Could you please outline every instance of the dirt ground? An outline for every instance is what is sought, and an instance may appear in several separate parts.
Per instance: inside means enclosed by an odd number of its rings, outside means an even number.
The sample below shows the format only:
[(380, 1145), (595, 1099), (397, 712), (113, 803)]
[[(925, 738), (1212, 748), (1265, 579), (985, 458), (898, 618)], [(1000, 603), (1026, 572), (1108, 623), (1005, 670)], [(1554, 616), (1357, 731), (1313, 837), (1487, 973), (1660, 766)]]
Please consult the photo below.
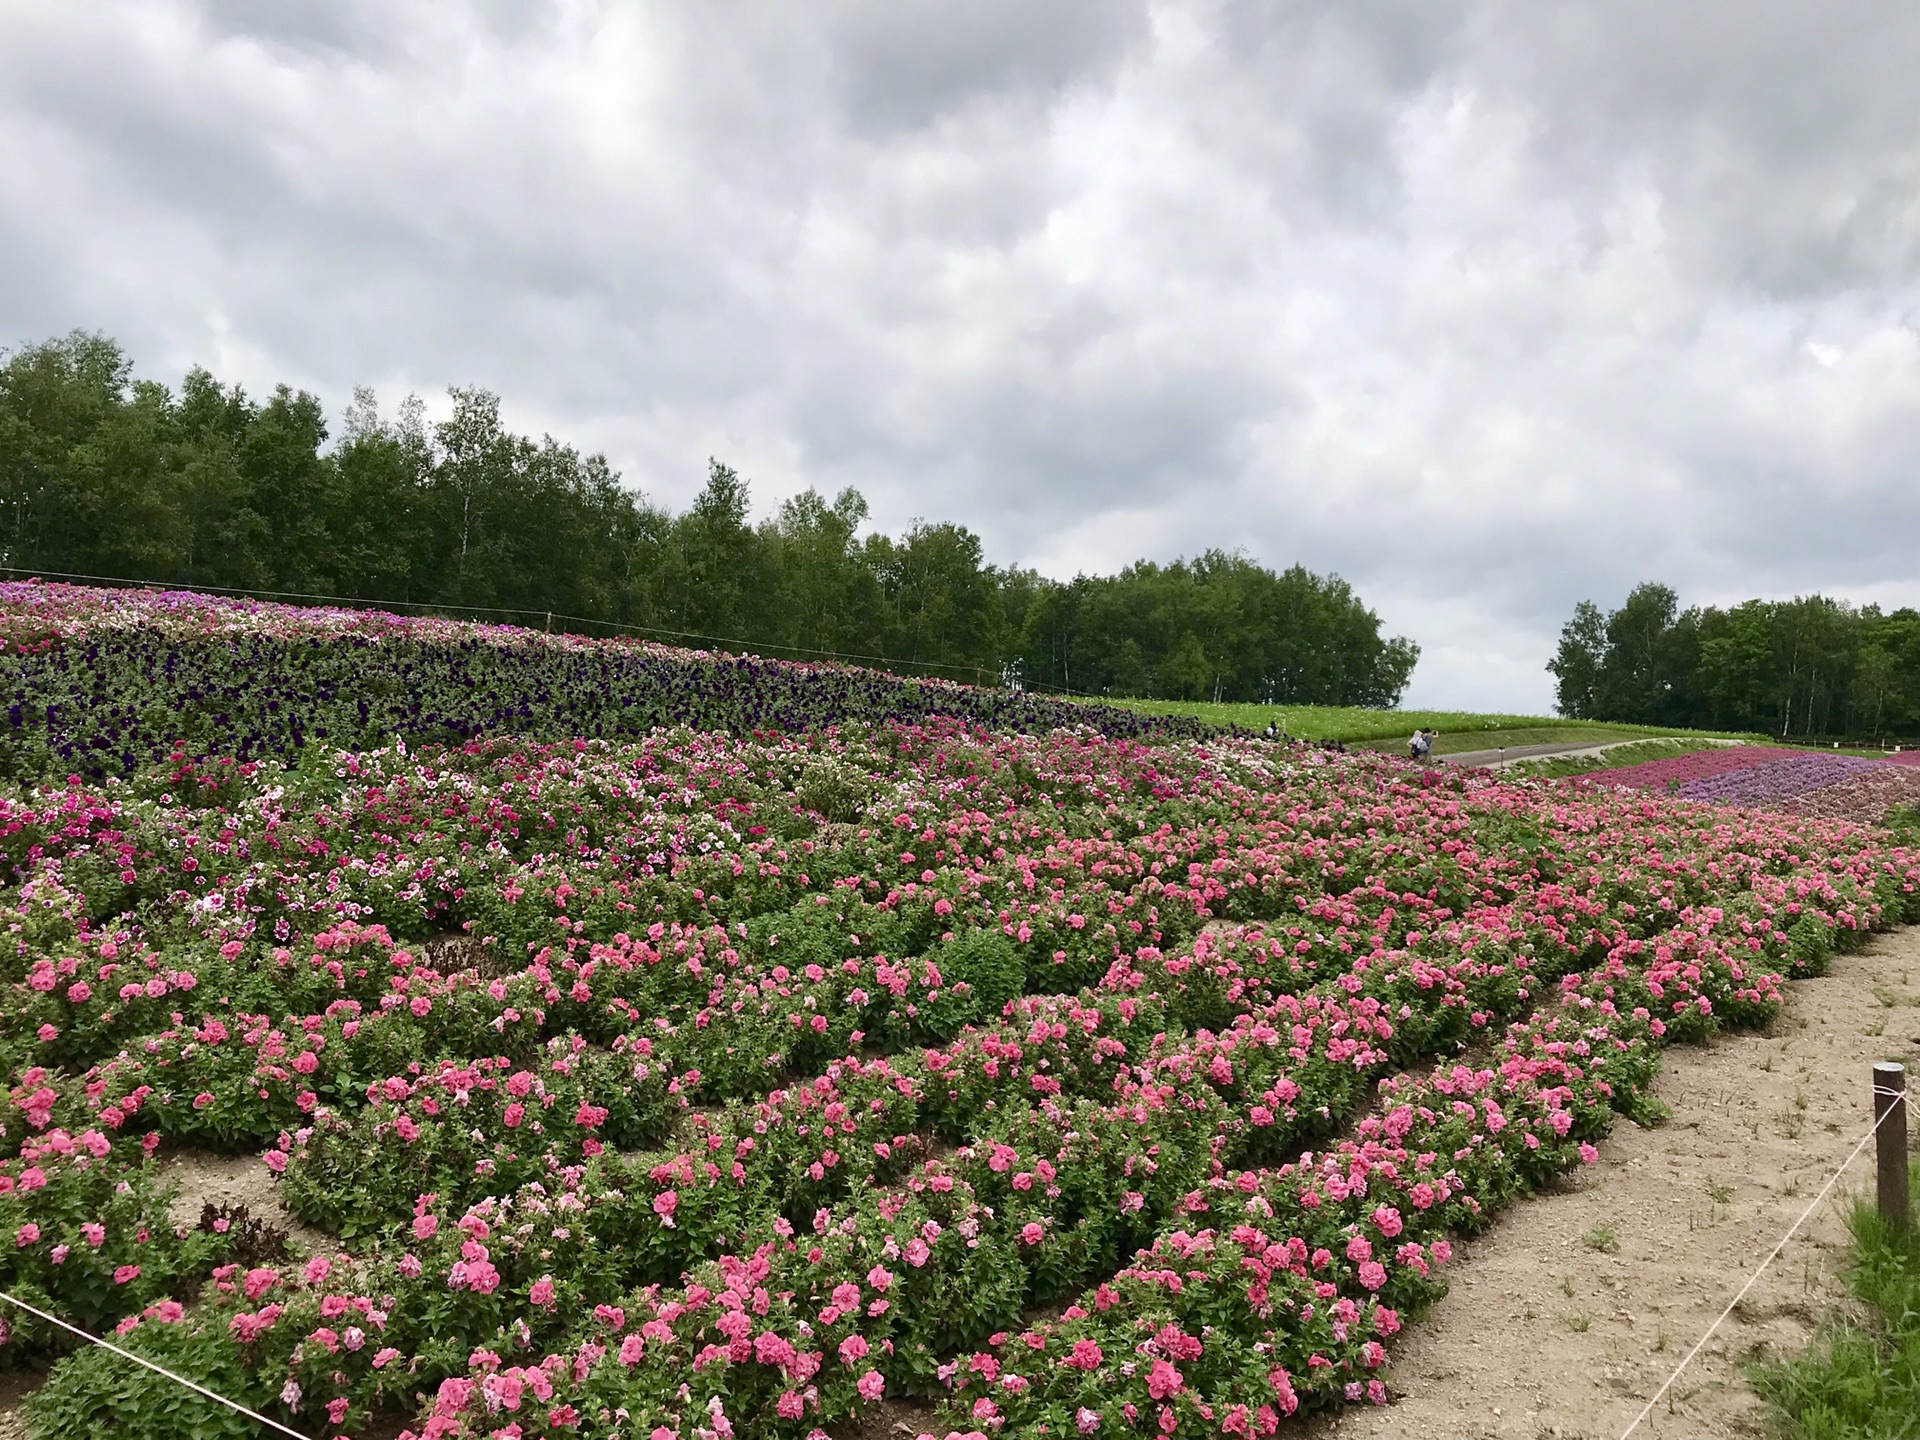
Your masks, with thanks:
[[(1920, 1058), (1920, 926), (1877, 938), (1860, 954), (1836, 957), (1829, 977), (1792, 983), (1774, 1031), (1668, 1050), (1656, 1091), (1675, 1113), (1663, 1127), (1644, 1131), (1622, 1121), (1593, 1168), (1499, 1218), (1486, 1236), (1457, 1248), (1450, 1294), (1392, 1350), (1390, 1383), (1400, 1397), (1386, 1408), (1347, 1410), (1314, 1426), (1315, 1440), (1617, 1440), (1871, 1125), (1871, 1064)], [(1822, 1316), (1844, 1301), (1837, 1268), (1845, 1250), (1845, 1199), (1873, 1188), (1873, 1150), (1869, 1146), (1635, 1433), (1677, 1440), (1766, 1435), (1765, 1413), (1741, 1373), (1741, 1360), (1759, 1345), (1789, 1353), (1803, 1347)]]
[[(1870, 1066), (1877, 1059), (1920, 1060), (1920, 926), (1874, 939), (1862, 954), (1836, 957), (1831, 976), (1790, 984), (1783, 1013), (1770, 1034), (1738, 1035), (1668, 1051), (1656, 1091), (1675, 1112), (1667, 1125), (1644, 1131), (1622, 1121), (1595, 1166), (1502, 1216), (1486, 1236), (1457, 1247), (1450, 1294), (1393, 1349), (1391, 1382), (1399, 1397), (1387, 1408), (1346, 1410), (1302, 1432), (1321, 1440), (1616, 1440), (1870, 1124)], [(1844, 1300), (1837, 1273), (1845, 1242), (1841, 1205), (1873, 1183), (1871, 1149), (1864, 1153), (1636, 1433), (1679, 1440), (1765, 1435), (1764, 1416), (1740, 1372), (1740, 1360), (1760, 1344), (1788, 1352), (1803, 1346), (1821, 1317)], [(247, 1203), (255, 1214), (289, 1224), (258, 1159), (183, 1155), (178, 1220), (191, 1223), (203, 1202)], [(0, 1440), (25, 1440), (19, 1403), (33, 1381), (0, 1371)], [(323, 1238), (290, 1225), (309, 1242)]]
[(315, 1251), (332, 1251), (338, 1244), (322, 1232), (299, 1221), (284, 1207), (277, 1184), (259, 1156), (234, 1156), (182, 1150), (163, 1160), (162, 1179), (180, 1185), (170, 1213), (176, 1224), (196, 1225), (204, 1205), (246, 1206), (251, 1216), (287, 1232), (290, 1238)]

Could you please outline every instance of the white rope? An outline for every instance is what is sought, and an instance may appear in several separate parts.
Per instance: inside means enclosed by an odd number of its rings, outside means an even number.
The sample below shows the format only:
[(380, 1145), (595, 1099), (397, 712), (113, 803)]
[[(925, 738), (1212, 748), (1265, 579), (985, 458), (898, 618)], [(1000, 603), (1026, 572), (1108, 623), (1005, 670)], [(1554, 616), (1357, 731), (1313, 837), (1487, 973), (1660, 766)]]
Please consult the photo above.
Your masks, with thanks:
[(197, 1383), (22, 1301), (1, 1290), (0, 1298), (93, 1344), (141, 1365), (247, 1417), (297, 1440), (311, 1440), (308, 1436), (212, 1391)]
[(1900, 1103), (1888, 1106), (1826, 1182), (1814, 1199), (1777, 1243), (1740, 1289), (1622, 1434), (1621, 1440), (1627, 1440), (1654, 1409), (1659, 1401), (1744, 1297), (1797, 1231), (1824, 1201), (1836, 1182), (1873, 1138), (1884, 1121), (1904, 1106), (1907, 1091), (1874, 1086), (1874, 1095), (1900, 1096)]

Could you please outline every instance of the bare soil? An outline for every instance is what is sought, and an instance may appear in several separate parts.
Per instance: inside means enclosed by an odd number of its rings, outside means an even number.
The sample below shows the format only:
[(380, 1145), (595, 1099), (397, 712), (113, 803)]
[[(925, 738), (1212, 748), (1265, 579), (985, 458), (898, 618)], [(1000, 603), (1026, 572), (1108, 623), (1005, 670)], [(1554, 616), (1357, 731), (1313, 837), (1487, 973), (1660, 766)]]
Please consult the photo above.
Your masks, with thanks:
[[(1835, 957), (1830, 976), (1789, 984), (1782, 1014), (1770, 1033), (1723, 1036), (1706, 1046), (1669, 1049), (1655, 1090), (1675, 1113), (1664, 1126), (1643, 1131), (1622, 1120), (1595, 1166), (1500, 1217), (1485, 1236), (1457, 1247), (1450, 1294), (1392, 1350), (1389, 1383), (1398, 1396), (1388, 1407), (1341, 1411), (1314, 1426), (1315, 1440), (1618, 1440), (1871, 1125), (1871, 1063), (1920, 1057), (1920, 926), (1876, 939), (1860, 954)], [(1822, 1317), (1846, 1302), (1839, 1271), (1846, 1252), (1845, 1203), (1873, 1185), (1873, 1151), (1869, 1146), (1634, 1433), (1680, 1440), (1768, 1435), (1767, 1416), (1743, 1376), (1742, 1361), (1763, 1347), (1785, 1354), (1804, 1348)]]
[(44, 1377), (40, 1371), (27, 1369), (0, 1370), (0, 1440), (27, 1440), (24, 1406), (25, 1399), (41, 1382)]
[(180, 1187), (169, 1213), (176, 1225), (196, 1225), (204, 1205), (246, 1206), (250, 1216), (286, 1231), (291, 1239), (315, 1253), (336, 1251), (339, 1242), (294, 1217), (282, 1202), (276, 1183), (259, 1155), (236, 1156), (186, 1149), (162, 1152), (162, 1180)]

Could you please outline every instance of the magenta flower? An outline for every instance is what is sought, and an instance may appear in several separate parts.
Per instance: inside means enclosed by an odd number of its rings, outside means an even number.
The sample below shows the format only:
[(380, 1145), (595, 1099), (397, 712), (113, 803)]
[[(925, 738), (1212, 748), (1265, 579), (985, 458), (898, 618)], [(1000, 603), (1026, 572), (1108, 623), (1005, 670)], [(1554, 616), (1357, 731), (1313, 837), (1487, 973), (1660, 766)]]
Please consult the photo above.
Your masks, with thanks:
[(1184, 1387), (1184, 1378), (1180, 1371), (1166, 1360), (1157, 1358), (1152, 1361), (1148, 1379), (1148, 1394), (1155, 1400), (1163, 1400), (1179, 1393)]

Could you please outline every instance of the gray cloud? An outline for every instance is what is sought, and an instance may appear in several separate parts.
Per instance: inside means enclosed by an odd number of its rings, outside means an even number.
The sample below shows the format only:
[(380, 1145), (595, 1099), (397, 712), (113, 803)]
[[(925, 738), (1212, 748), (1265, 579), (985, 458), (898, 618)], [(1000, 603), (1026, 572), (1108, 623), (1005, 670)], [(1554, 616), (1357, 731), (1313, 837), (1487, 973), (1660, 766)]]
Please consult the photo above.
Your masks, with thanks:
[(286, 378), (341, 406), (357, 382), (397, 396), (475, 382), (500, 390), (511, 422), (605, 449), (630, 482), (673, 504), (691, 497), (709, 453), (737, 462), (766, 504), (807, 484), (861, 486), (886, 527), (919, 515), (964, 519), (1000, 558), (1064, 573), (1221, 545), (1341, 574), (1427, 652), (1410, 700), (1536, 710), (1550, 699), (1542, 664), (1572, 603), (1661, 577), (1699, 601), (1818, 589), (1891, 603), (1920, 601), (1909, 553), (1920, 507), (1909, 464), (1920, 437), (1919, 13), (1904, 5), (1404, 2), (983, 4), (407, 4), (129, 0), (54, 7), (0, 0), (0, 335), (26, 341), (80, 326), (114, 333), (155, 377), (201, 362), (256, 389)]

